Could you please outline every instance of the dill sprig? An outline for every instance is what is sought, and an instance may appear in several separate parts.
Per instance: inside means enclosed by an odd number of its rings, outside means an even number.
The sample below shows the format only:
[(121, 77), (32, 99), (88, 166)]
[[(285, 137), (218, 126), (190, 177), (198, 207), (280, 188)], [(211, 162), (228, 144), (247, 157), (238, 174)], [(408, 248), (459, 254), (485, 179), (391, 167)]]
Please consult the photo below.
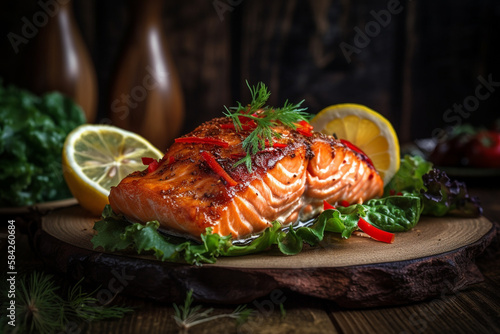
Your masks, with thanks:
[(304, 100), (296, 104), (291, 103), (287, 100), (282, 108), (276, 108), (266, 105), (271, 93), (265, 85), (261, 82), (252, 88), (247, 81), (247, 85), (250, 90), (252, 99), (250, 104), (243, 106), (239, 101), (237, 107), (227, 108), (224, 114), (228, 117), (232, 119), (235, 129), (240, 132), (243, 128), (242, 119), (249, 122), (253, 121), (256, 125), (254, 130), (243, 140), (242, 147), (247, 155), (237, 162), (234, 166), (245, 164), (250, 173), (252, 170), (252, 156), (265, 148), (267, 142), (272, 146), (274, 139), (279, 139), (281, 136), (274, 128), (281, 125), (292, 129), (296, 129), (299, 122), (308, 120), (309, 114), (304, 111), (308, 108), (300, 108)]
[(66, 317), (72, 319), (81, 319), (87, 321), (96, 321), (108, 319), (118, 319), (123, 317), (127, 312), (132, 312), (132, 308), (117, 306), (108, 306), (113, 301), (114, 297), (104, 304), (100, 305), (99, 300), (92, 296), (96, 295), (99, 289), (97, 289), (89, 293), (83, 292), (81, 284), (83, 277), (79, 282), (68, 291), (68, 297), (66, 302), (67, 308)]
[[(56, 284), (53, 275), (35, 271), (31, 273), (21, 276), (16, 287), (16, 327), (14, 332), (25, 333), (55, 333), (63, 331), (68, 324), (75, 324), (99, 320), (115, 318), (121, 318), (127, 313), (133, 309), (116, 306), (98, 305), (98, 300), (91, 296), (96, 292), (87, 293), (82, 290), (81, 284), (82, 280), (77, 283), (65, 293), (61, 291), (60, 287)], [(4, 330), (8, 331), (10, 328), (5, 321), (2, 321), (0, 331)]]
[(59, 287), (55, 285), (52, 276), (41, 274), (37, 272), (33, 272), (29, 277), (23, 277), (20, 282), (19, 289), (19, 303), (16, 302), (16, 311), (19, 315), (19, 327), (24, 329), (28, 333), (50, 333), (64, 328), (64, 307), (60, 307), (64, 304), (64, 301), (58, 294)]
[(246, 321), (251, 316), (254, 311), (246, 307), (246, 305), (240, 305), (231, 313), (220, 314), (216, 315), (211, 315), (213, 308), (209, 308), (203, 311), (201, 305), (192, 306), (193, 300), (192, 293), (193, 295), (193, 290), (189, 290), (186, 295), (184, 305), (179, 306), (175, 303), (173, 304), (174, 310), (174, 315), (173, 317), (176, 323), (181, 329), (186, 330), (194, 326), (221, 318), (231, 318), (236, 319), (237, 323), (240, 324)]

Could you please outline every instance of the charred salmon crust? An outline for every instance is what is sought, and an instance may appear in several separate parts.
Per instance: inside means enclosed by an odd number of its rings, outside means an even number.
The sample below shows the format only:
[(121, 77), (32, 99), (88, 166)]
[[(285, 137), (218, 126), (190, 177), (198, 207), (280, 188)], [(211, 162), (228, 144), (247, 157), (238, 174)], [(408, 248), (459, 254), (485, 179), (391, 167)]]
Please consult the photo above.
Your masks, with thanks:
[[(307, 137), (294, 130), (283, 128), (275, 128), (282, 136), (275, 141), (280, 145), (270, 145), (252, 157), (253, 169), (250, 173), (243, 164), (234, 166), (244, 155), (241, 144), (251, 131), (238, 131), (220, 125), (230, 123), (229, 118), (218, 118), (201, 125), (183, 138), (215, 138), (228, 144), (223, 146), (201, 141), (191, 142), (187, 139), (173, 144), (161, 160), (159, 166), (154, 172), (142, 171), (135, 172), (124, 178), (117, 186), (112, 188), (109, 197), (110, 204), (113, 210), (133, 221), (142, 222), (158, 220), (162, 229), (197, 239), (210, 226), (215, 234), (230, 235), (235, 239), (261, 232), (275, 220), (285, 225), (311, 218), (321, 211), (324, 200), (332, 204), (342, 200), (352, 203), (360, 203), (383, 194), (383, 182), (377, 172), (363, 157), (332, 137), (317, 132)], [(231, 187), (202, 157), (202, 151), (210, 152), (220, 166), (237, 184)]]

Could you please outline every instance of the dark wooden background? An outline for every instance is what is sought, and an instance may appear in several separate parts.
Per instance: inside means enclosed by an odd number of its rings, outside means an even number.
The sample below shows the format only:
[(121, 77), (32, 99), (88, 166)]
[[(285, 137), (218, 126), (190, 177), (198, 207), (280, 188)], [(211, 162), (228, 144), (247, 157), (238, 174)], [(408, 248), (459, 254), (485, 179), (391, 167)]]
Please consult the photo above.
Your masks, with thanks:
[[(434, 129), (466, 122), (478, 125), (491, 125), (500, 115), (500, 0), (425, 0), (401, 1), (402, 12), (391, 16), (391, 21), (348, 61), (341, 49), (341, 42), (355, 46), (356, 29), (364, 30), (366, 24), (375, 21), (372, 11), (387, 9), (388, 0), (215, 0), (201, 0), (181, 1), (165, 0), (164, 27), (181, 79), (186, 103), (186, 120), (183, 131), (188, 131), (203, 121), (221, 115), (224, 105), (231, 106), (237, 101), (247, 102), (249, 96), (244, 80), (254, 83), (262, 81), (271, 87), (271, 105), (280, 105), (287, 99), (295, 103), (303, 99), (310, 112), (314, 113), (331, 104), (349, 102), (365, 104), (386, 116), (394, 125), (402, 142), (430, 136)], [(110, 105), (107, 99), (113, 67), (119, 55), (129, 18), (128, 3), (124, 0), (74, 0), (76, 19), (92, 56), (98, 77), (99, 91), (98, 121), (108, 115)], [(0, 13), (0, 75), (5, 83), (24, 84), (18, 73), (34, 55), (23, 53), (24, 48), (16, 55), (7, 38), (9, 32), (20, 33), (23, 16), (30, 18), (39, 8), (39, 1), (3, 1)], [(446, 110), (475, 94), (479, 76), (499, 83), (487, 99), (481, 101), (468, 116), (455, 117), (453, 122), (444, 118)], [(222, 14), (214, 6), (218, 3), (226, 4), (228, 9)]]

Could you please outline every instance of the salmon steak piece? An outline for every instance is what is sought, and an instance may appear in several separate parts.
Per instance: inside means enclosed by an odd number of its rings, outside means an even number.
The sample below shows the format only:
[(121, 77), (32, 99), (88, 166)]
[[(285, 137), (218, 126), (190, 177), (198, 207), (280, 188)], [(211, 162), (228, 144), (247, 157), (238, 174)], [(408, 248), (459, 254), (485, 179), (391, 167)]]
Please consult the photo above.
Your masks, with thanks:
[(260, 232), (271, 226), (274, 220), (286, 225), (310, 219), (322, 212), (324, 200), (333, 205), (344, 200), (353, 205), (383, 195), (383, 181), (367, 157), (331, 136), (312, 131), (306, 135), (298, 129), (280, 126), (273, 129), (280, 135), (272, 143), (266, 142), (266, 147), (252, 156), (252, 168), (250, 172), (245, 164), (235, 165), (245, 154), (241, 143), (252, 131), (243, 129), (236, 132), (230, 117), (214, 119), (201, 125), (189, 134), (179, 138), (169, 148), (155, 170), (150, 168), (132, 173), (111, 189), (109, 197), (110, 205), (115, 213), (124, 215), (130, 221), (143, 223), (157, 219), (161, 228), (175, 235), (187, 236), (197, 240), (208, 228), (222, 236), (231, 235), (233, 239), (241, 239)]

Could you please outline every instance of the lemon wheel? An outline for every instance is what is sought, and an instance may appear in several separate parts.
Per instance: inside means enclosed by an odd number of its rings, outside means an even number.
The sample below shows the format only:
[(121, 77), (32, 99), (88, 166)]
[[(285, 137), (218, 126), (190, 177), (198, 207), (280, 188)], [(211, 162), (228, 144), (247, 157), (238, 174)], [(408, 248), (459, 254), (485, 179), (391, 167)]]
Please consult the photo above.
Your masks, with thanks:
[(105, 205), (109, 203), (108, 198), (111, 187), (117, 185), (124, 177), (133, 172), (145, 168), (140, 158), (147, 157), (158, 159), (162, 158), (162, 153), (144, 138), (136, 134), (113, 126), (103, 125), (93, 125), (87, 124), (74, 129), (66, 138), (63, 148), (62, 164), (64, 178), (72, 194), (78, 201), (80, 205), (95, 215), (100, 215)]
[(339, 104), (327, 107), (320, 111), (310, 122), (316, 131), (335, 136), (340, 139), (345, 139), (361, 149), (372, 161), (383, 180), (386, 185), (399, 169), (400, 159), (400, 150), (398, 138), (394, 129), (388, 120), (378, 113), (365, 106), (357, 104)]

